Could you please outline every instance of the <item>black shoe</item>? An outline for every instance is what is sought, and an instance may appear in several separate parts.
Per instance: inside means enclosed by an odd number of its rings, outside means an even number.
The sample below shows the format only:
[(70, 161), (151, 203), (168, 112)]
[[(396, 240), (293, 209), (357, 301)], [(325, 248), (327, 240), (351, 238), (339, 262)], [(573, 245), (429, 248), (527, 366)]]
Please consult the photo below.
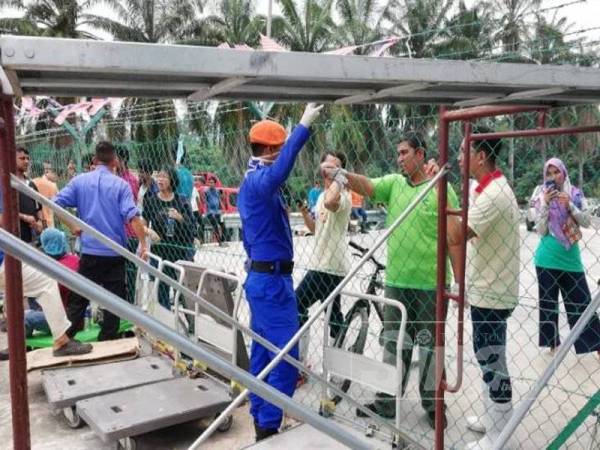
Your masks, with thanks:
[(53, 350), (53, 357), (69, 356), (86, 354), (91, 352), (93, 348), (91, 344), (81, 343), (75, 340), (70, 340), (61, 347), (57, 349)]
[[(375, 403), (368, 403), (363, 406), (378, 415), (386, 419), (394, 419), (395, 417), (395, 412), (391, 414), (387, 414), (383, 411), (379, 411), (376, 406)], [(370, 417), (365, 413), (357, 408), (356, 411), (356, 415), (359, 417), (363, 418)]]
[[(433, 429), (435, 429), (435, 412), (433, 411), (429, 411), (431, 412), (427, 412), (427, 419), (429, 426)], [(444, 412), (443, 419), (443, 428), (446, 429), (448, 424), (446, 415)]]
[(260, 428), (256, 422), (254, 424), (256, 436), (256, 442), (258, 442), (278, 433), (278, 429), (274, 428)]
[(5, 361), (9, 360), (9, 352), (7, 347), (6, 349), (0, 350), (0, 361)]
[(0, 332), (7, 332), (7, 322), (5, 318), (1, 318), (0, 321)]

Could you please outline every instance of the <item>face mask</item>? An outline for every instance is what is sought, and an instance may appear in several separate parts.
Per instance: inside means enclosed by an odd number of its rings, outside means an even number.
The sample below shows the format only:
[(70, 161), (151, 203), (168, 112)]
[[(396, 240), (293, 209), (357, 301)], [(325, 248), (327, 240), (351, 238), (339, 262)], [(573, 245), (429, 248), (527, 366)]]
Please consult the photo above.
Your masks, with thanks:
[(266, 167), (272, 165), (275, 160), (279, 154), (279, 152), (272, 154), (272, 159), (263, 158), (259, 157), (252, 157), (249, 159), (247, 172), (256, 170), (260, 167)]

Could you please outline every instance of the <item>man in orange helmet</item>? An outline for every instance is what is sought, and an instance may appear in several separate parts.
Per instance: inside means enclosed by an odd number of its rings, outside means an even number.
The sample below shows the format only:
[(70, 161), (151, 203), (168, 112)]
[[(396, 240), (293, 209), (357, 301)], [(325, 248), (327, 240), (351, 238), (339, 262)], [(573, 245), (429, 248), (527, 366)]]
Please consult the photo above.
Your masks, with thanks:
[[(298, 309), (292, 281), (293, 261), (293, 240), (287, 212), (281, 190), (292, 169), (297, 156), (310, 136), (309, 127), (323, 107), (308, 103), (299, 124), (288, 138), (285, 129), (278, 123), (268, 120), (259, 121), (251, 128), (249, 136), (252, 153), (245, 177), (240, 187), (238, 206), (242, 224), (243, 244), (248, 257), (247, 266), (248, 275), (244, 286), (251, 313), (251, 329), (278, 347), (282, 349), (298, 330)], [(282, 419), (282, 410), (254, 394), (250, 394), (251, 412), (254, 419), (257, 441), (277, 433)], [(291, 397), (296, 387), (297, 369), (283, 360), (266, 377), (265, 382)], [(253, 342), (251, 349), (250, 371), (255, 377), (268, 365), (275, 355), (257, 342)], [(296, 345), (289, 354), (298, 358), (298, 348)]]

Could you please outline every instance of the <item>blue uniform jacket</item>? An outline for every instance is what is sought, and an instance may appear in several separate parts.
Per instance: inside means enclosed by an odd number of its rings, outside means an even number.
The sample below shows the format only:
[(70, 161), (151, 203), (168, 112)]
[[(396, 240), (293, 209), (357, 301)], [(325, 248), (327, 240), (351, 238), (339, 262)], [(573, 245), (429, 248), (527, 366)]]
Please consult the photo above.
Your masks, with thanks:
[(299, 152), (310, 136), (309, 129), (298, 124), (285, 143), (276, 161), (271, 166), (259, 166), (254, 170), (249, 170), (240, 188), (238, 200), (238, 207), (242, 224), (242, 234), (244, 247), (249, 259), (257, 261), (293, 261), (293, 244), (291, 230), (287, 213), (281, 192), (281, 187), (288, 177), (292, 169)]

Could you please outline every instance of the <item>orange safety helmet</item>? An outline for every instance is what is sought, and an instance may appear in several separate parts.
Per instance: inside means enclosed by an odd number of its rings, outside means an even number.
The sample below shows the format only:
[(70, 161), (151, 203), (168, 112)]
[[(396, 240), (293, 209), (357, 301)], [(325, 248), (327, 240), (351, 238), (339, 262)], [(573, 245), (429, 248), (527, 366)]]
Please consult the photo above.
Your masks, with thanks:
[(268, 146), (278, 146), (283, 144), (287, 137), (287, 132), (281, 125), (276, 122), (269, 120), (263, 120), (253, 125), (251, 129), (250, 128), (249, 137), (250, 143), (260, 144)]

